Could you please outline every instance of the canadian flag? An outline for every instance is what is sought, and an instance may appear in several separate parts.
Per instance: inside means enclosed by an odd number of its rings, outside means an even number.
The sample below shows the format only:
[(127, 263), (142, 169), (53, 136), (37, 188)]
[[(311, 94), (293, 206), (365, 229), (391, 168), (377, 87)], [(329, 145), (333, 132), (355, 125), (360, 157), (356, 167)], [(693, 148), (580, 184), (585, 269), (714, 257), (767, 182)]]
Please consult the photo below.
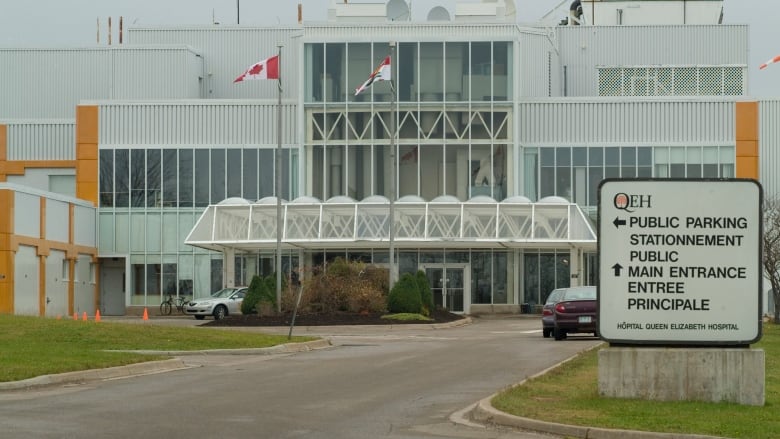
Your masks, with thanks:
[(251, 66), (233, 81), (234, 83), (241, 82), (245, 80), (268, 79), (279, 79), (279, 57), (276, 55), (261, 61)]

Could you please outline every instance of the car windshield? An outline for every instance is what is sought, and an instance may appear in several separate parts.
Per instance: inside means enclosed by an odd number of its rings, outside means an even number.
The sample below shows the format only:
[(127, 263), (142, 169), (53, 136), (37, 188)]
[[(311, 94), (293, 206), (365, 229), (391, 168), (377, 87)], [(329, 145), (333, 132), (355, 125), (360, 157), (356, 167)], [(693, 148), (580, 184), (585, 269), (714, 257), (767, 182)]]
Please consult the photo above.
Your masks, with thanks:
[(577, 289), (571, 289), (566, 292), (562, 300), (596, 300), (596, 288), (579, 288)]
[(562, 290), (553, 290), (555, 291), (551, 292), (546, 301), (545, 304), (550, 304), (558, 302), (560, 297), (564, 291)]
[(212, 294), (211, 298), (228, 298), (235, 290), (235, 288), (226, 288), (221, 290), (220, 290)]

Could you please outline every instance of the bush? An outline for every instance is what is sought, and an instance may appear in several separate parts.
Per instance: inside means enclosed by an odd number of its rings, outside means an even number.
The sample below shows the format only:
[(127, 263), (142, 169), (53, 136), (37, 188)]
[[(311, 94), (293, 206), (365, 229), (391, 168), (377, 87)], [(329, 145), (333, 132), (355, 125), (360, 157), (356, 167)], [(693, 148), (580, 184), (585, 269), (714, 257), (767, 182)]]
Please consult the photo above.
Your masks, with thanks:
[(241, 305), (241, 310), (242, 314), (252, 314), (257, 313), (256, 306), (260, 300), (263, 280), (260, 276), (254, 275), (251, 281), (246, 295)]
[[(241, 312), (244, 314), (253, 314), (258, 313), (258, 306), (262, 304), (269, 304), (273, 310), (276, 308), (276, 275), (275, 273), (264, 278), (256, 275), (252, 279), (248, 288), (248, 291), (241, 305)], [(283, 279), (283, 289), (285, 286)]]
[[(349, 262), (341, 258), (337, 258), (328, 264), (325, 270), (315, 269), (310, 277), (306, 278), (302, 285), (301, 303), (298, 312), (323, 313), (331, 314), (339, 312), (347, 312), (351, 313), (366, 312), (376, 313), (386, 311), (386, 300), (387, 270), (379, 269), (361, 262)], [(297, 297), (297, 291), (291, 291), (286, 297), (283, 303), (285, 311), (293, 311)]]
[(420, 314), (422, 310), (422, 304), (421, 295), (416, 277), (410, 273), (404, 273), (398, 281), (393, 287), (388, 296), (388, 310), (392, 313), (416, 313)]
[(434, 309), (434, 300), (432, 291), (427, 277), (424, 271), (420, 270), (416, 274), (416, 279), (421, 298), (422, 307), (421, 314), (429, 317)]

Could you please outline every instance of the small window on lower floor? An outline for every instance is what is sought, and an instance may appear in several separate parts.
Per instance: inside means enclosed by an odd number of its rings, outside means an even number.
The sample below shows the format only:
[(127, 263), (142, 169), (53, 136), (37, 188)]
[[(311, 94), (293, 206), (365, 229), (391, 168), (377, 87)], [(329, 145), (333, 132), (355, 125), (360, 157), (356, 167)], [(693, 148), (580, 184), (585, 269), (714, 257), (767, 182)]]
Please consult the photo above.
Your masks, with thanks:
[(69, 260), (65, 259), (62, 262), (61, 278), (65, 281), (69, 280), (69, 269), (70, 263), (69, 265)]

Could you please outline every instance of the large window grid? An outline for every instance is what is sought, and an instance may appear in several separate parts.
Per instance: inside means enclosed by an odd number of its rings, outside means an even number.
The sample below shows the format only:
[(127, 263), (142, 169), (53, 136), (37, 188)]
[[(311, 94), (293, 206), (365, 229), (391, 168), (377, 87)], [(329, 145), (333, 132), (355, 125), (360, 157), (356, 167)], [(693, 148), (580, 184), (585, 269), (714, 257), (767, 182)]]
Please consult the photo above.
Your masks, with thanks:
[[(205, 207), (231, 197), (258, 199), (273, 195), (275, 191), (275, 149), (245, 148), (185, 149), (164, 148), (160, 149), (103, 149), (99, 155), (99, 202), (101, 208), (150, 208)], [(297, 196), (298, 182), (292, 179), (297, 176), (298, 152), (293, 149), (282, 149), (283, 176), (282, 181), (282, 197), (288, 200)]]
[(524, 194), (533, 201), (549, 196), (560, 196), (581, 206), (593, 208), (597, 207), (598, 185), (604, 178), (729, 178), (735, 176), (735, 150), (733, 146), (626, 146), (622, 147), (554, 147), (524, 148)]

